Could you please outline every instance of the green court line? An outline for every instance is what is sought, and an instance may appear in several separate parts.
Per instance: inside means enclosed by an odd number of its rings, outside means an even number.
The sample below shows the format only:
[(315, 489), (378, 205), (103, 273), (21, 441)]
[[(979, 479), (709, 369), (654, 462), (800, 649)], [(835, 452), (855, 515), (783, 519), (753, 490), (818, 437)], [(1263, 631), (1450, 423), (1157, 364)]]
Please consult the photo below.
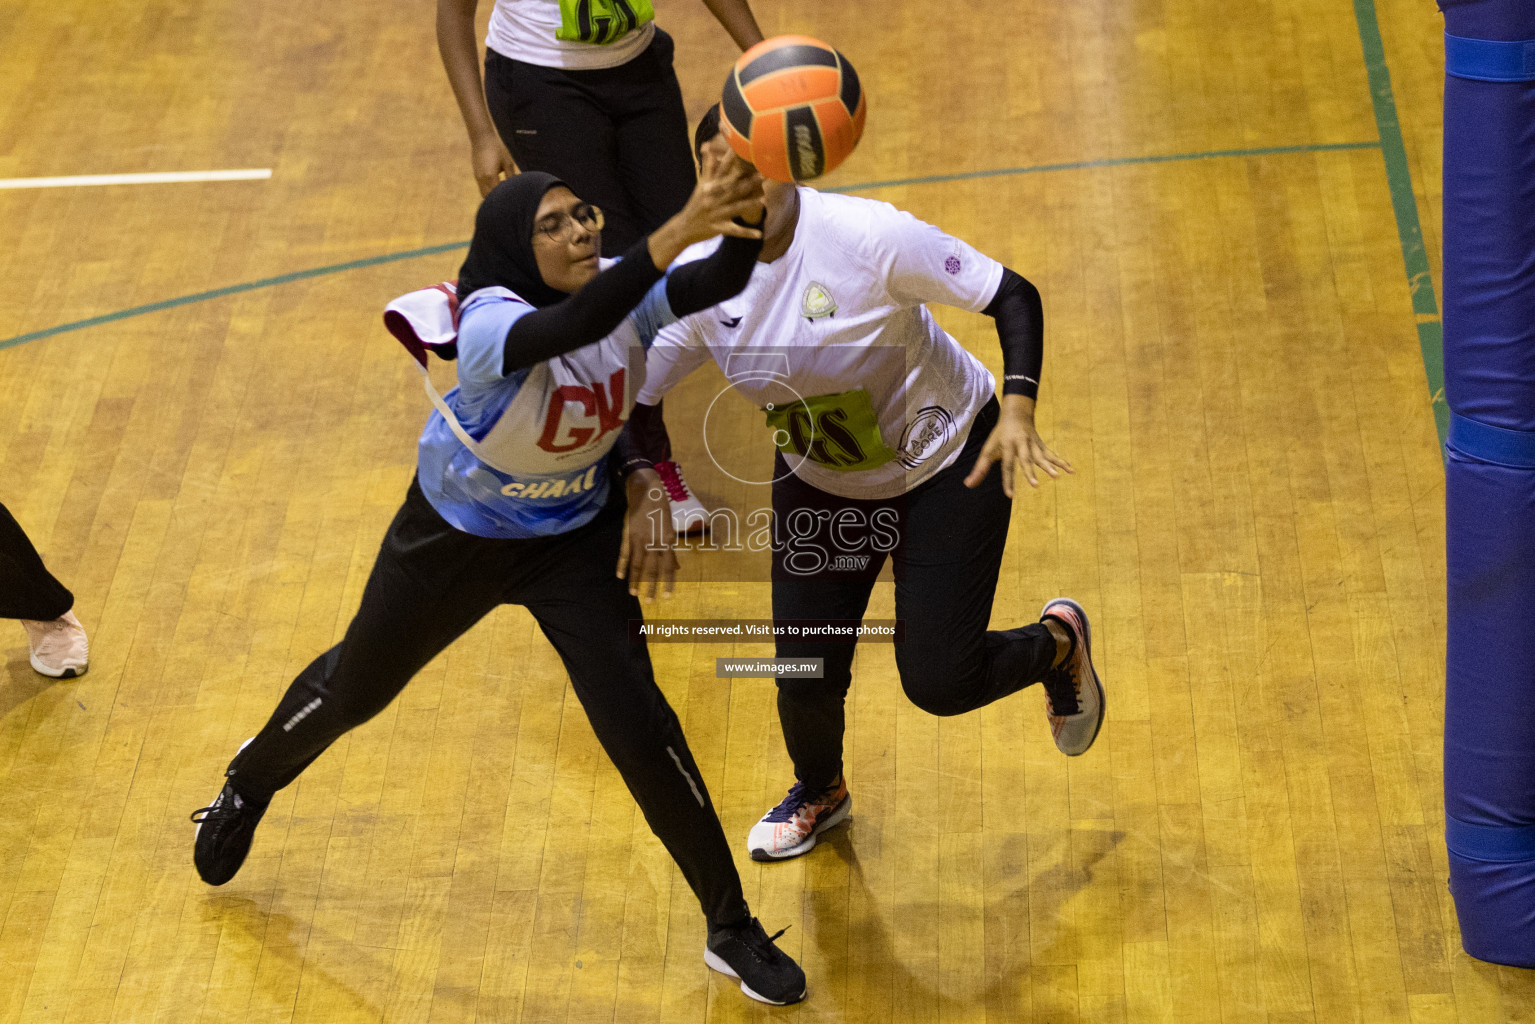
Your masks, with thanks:
[(1368, 149), (1380, 147), (1377, 141), (1344, 143), (1300, 145), (1231, 150), (1223, 150), (1152, 156), (1117, 158), (988, 170), (890, 180), (829, 188), (822, 191), (838, 193), (867, 191), (882, 188), (930, 184), (1047, 172), (1209, 159)]
[[(316, 277), (447, 252), (468, 247), (468, 241), (459, 241), (392, 253), (279, 275), (130, 308), (86, 319), (58, 325), (0, 340), (0, 350), (37, 340), (199, 302)], [(825, 189), (830, 192), (846, 193), (909, 185), (919, 185), (1048, 172), (1223, 158), (1233, 158), (1379, 148), (1380, 142), (1364, 142), (1300, 145), (1118, 158), (1007, 168), (864, 183)]]
[(1414, 311), (1418, 318), (1417, 329), (1434, 417), (1441, 447), (1446, 439), (1450, 413), (1444, 395), (1443, 344), (1442, 325), (1421, 230), (1419, 215), (1377, 16), (1374, 0), (1354, 0), (1354, 8), (1370, 87), (1372, 103)]
[(332, 265), (294, 272), (174, 298), (39, 330), (0, 341), (0, 350), (47, 337), (114, 322), (133, 317), (230, 295), (327, 275), (446, 252), (467, 247), (468, 241), (443, 244), (360, 259)]

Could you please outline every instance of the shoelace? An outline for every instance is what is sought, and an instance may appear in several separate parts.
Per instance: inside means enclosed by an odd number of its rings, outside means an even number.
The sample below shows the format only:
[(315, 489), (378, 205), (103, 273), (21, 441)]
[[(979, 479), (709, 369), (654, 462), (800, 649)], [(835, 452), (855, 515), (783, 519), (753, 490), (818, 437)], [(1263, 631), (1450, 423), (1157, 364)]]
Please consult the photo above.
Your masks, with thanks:
[(783, 800), (762, 819), (771, 822), (784, 822), (792, 820), (800, 807), (825, 794), (828, 790), (811, 791), (804, 783), (796, 780)]
[(1081, 708), (1073, 676), (1070, 668), (1077, 652), (1078, 640), (1075, 629), (1065, 620), (1052, 615), (1050, 617), (1063, 626), (1071, 637), (1071, 646), (1066, 656), (1059, 665), (1051, 668), (1044, 676), (1043, 680), (1052, 715), (1066, 717), (1080, 713)]
[[(222, 806), (224, 799), (224, 792), (222, 789), (220, 794), (211, 805), (194, 811), (190, 816), (190, 820), (196, 823), (201, 823), (208, 818), (211, 814)], [(236, 808), (240, 807), (238, 795), (236, 793)]]
[(690, 494), (680, 472), (680, 468), (675, 461), (665, 461), (655, 464), (655, 468), (662, 478), (663, 483), (672, 501), (681, 502), (690, 499)]
[[(190, 820), (199, 824), (206, 820), (212, 813), (223, 806), (226, 792), (232, 796), (235, 810), (242, 810), (249, 805), (247, 801), (226, 782), (226, 786), (220, 792), (211, 805), (194, 811), (190, 816)], [(228, 769), (225, 774), (226, 780), (235, 773), (232, 769)]]
[(1080, 713), (1081, 709), (1072, 675), (1063, 665), (1050, 670), (1043, 679), (1049, 701), (1051, 714), (1062, 717), (1067, 717)]
[(758, 962), (766, 964), (771, 960), (784, 955), (781, 950), (777, 950), (773, 945), (778, 938), (782, 937), (791, 926), (787, 926), (768, 937), (758, 918), (752, 917), (747, 924), (741, 926), (741, 944)]

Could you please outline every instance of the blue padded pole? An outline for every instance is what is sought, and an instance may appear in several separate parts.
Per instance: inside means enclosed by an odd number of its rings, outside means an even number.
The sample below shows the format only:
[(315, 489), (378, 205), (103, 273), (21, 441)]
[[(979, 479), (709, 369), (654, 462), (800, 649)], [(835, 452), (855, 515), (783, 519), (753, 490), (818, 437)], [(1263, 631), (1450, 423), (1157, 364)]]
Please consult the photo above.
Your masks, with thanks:
[(1444, 103), (1444, 305), (1445, 395), (1452, 415), (1446, 453), (1448, 616), (1445, 730), (1445, 808), (1451, 884), (1465, 950), (1479, 960), (1535, 967), (1535, 0), (1440, 0), (1446, 23), (1446, 83)]

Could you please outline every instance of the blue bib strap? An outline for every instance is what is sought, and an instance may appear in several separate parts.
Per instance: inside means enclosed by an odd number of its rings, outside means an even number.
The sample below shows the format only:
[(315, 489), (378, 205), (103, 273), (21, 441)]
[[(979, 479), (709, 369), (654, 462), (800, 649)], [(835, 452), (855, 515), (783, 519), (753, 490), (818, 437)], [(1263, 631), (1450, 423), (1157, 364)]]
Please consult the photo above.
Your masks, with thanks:
[(1445, 34), (1445, 64), (1447, 73), (1458, 78), (1490, 82), (1516, 82), (1535, 81), (1535, 40), (1517, 41), (1501, 41), (1466, 38)]
[(1467, 824), (1447, 815), (1446, 820), (1446, 841), (1449, 851), (1461, 857), (1484, 862), (1515, 863), (1535, 860), (1535, 825), (1517, 826), (1482, 826)]
[(1512, 430), (1483, 423), (1451, 412), (1448, 437), (1446, 447), (1481, 462), (1512, 468), (1535, 469), (1535, 431)]

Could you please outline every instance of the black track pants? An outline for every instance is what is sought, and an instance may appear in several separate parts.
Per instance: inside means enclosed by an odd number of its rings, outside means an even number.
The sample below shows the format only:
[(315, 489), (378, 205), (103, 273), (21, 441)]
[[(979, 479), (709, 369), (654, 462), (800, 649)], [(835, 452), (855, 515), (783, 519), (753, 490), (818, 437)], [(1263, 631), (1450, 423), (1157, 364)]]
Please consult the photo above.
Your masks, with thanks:
[(672, 37), (657, 28), (650, 46), (625, 64), (606, 69), (568, 70), (526, 63), (487, 50), (484, 85), (489, 109), (497, 130), (521, 169), (547, 172), (564, 180), (580, 199), (601, 207), (606, 217), (601, 243), (604, 254), (619, 255), (684, 207), (696, 180), (685, 110), (673, 65)]
[(676, 717), (654, 680), (646, 646), (629, 640), (628, 620), (643, 618), (640, 605), (614, 573), (623, 523), (623, 498), (619, 493), (591, 524), (557, 536), (524, 540), (490, 540), (458, 531), (437, 515), (414, 480), (386, 535), (357, 612), (342, 642), (317, 658), (294, 681), (265, 727), (231, 764), (233, 785), (245, 796), (260, 801), (291, 782), (338, 737), (382, 711), (424, 665), (501, 602), (526, 605), (560, 655), (597, 738), (621, 774), (650, 825), (680, 867), (712, 924), (738, 922), (747, 912), (740, 881), (720, 823)]
[[(1055, 660), (1055, 640), (1039, 622), (1004, 631), (988, 630), (1012, 503), (1003, 490), (998, 466), (973, 490), (963, 484), (1000, 412), (995, 398), (976, 416), (964, 449), (953, 464), (900, 498), (872, 501), (842, 498), (814, 488), (791, 474), (780, 455), (772, 494), (777, 530), (784, 531), (796, 510), (810, 509), (828, 523), (843, 509), (853, 509), (864, 522), (880, 507), (893, 510), (896, 617), (904, 625), (904, 641), (896, 645), (895, 656), (904, 693), (919, 707), (935, 715), (958, 715), (980, 708), (1040, 680)], [(844, 700), (850, 684), (855, 643), (820, 640), (776, 642), (778, 658), (824, 658), (824, 679), (778, 679), (778, 710), (786, 744), (798, 779), (814, 789), (832, 785), (842, 771)], [(877, 549), (874, 535), (852, 553), (872, 555), (859, 571), (806, 571), (803, 556), (795, 573), (792, 547), (775, 546), (772, 599), (774, 619), (861, 619), (887, 553)], [(860, 537), (857, 529), (843, 529), (835, 541), (825, 534), (825, 550), (838, 552)]]
[(0, 504), (0, 618), (23, 619), (47, 621), (60, 617), (73, 607), (75, 597), (46, 568), (40, 556), (22, 528), (4, 506)]

